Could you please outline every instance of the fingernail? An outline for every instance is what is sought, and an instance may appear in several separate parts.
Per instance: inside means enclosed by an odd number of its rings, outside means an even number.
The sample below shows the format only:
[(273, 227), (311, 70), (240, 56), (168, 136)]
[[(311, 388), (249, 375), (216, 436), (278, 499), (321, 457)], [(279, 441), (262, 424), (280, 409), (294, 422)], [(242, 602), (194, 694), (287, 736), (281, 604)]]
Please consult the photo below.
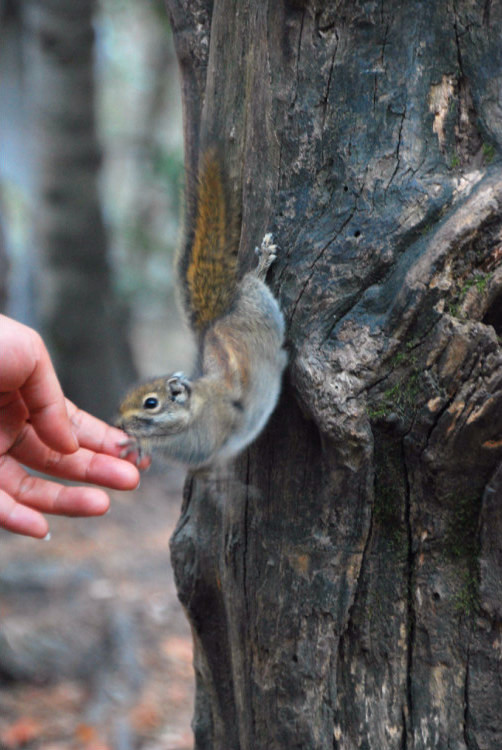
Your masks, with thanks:
[(42, 541), (50, 541), (51, 539), (51, 534), (52, 533), (48, 532), (45, 537), (43, 537)]

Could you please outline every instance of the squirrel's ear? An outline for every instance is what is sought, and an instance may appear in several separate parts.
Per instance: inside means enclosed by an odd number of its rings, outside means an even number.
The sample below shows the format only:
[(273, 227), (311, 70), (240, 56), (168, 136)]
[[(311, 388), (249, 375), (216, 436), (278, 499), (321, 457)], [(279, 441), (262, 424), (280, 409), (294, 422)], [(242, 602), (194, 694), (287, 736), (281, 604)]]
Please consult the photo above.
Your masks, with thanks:
[(187, 378), (181, 373), (177, 373), (168, 379), (167, 383), (172, 402), (173, 401), (180, 403), (184, 403), (190, 395), (191, 391), (191, 387)]

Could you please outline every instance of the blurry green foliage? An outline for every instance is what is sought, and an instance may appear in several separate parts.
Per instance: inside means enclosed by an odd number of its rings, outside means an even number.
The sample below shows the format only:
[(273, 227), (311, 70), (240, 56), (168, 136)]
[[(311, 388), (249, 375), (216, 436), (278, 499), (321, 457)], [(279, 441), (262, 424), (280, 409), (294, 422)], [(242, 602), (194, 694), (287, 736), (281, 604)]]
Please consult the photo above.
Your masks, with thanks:
[(172, 190), (171, 199), (177, 211), (181, 209), (181, 198), (184, 179), (184, 173), (183, 154), (179, 150), (171, 151), (163, 149), (157, 144), (152, 153), (152, 173), (157, 178), (165, 185), (167, 189)]

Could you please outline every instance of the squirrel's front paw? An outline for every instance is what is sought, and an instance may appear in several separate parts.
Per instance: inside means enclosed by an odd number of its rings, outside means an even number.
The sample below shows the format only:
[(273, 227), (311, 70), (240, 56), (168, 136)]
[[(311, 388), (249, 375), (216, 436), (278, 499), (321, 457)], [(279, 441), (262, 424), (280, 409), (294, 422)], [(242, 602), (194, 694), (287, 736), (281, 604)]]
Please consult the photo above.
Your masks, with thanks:
[(129, 437), (118, 442), (118, 446), (122, 449), (119, 454), (119, 458), (125, 459), (132, 454), (136, 454), (136, 458), (134, 462), (137, 467), (139, 468), (145, 458), (150, 458), (144, 452), (140, 441), (134, 437)]
[(268, 271), (268, 270), (277, 257), (277, 246), (274, 242), (272, 233), (266, 233), (263, 239), (260, 248), (256, 247), (255, 251), (258, 257), (258, 264), (256, 270), (257, 277), (264, 280)]

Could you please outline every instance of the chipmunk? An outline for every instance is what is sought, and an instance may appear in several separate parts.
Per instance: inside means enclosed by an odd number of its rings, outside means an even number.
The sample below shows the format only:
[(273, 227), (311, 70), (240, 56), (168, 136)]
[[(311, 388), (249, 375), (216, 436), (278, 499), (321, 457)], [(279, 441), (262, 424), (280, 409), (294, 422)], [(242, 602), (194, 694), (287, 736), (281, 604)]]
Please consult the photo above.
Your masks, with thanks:
[(237, 280), (237, 240), (233, 229), (234, 215), (216, 153), (208, 152), (202, 159), (195, 196), (194, 226), (178, 263), (185, 310), (198, 341), (197, 367), (190, 378), (179, 372), (155, 378), (138, 386), (125, 397), (119, 408), (120, 416), (116, 424), (130, 436), (124, 443), (123, 456), (135, 451), (139, 459), (157, 449), (167, 458), (192, 468), (207, 467), (234, 457), (253, 441), (264, 427), (278, 400), (282, 375), (287, 359), (284, 349), (284, 320), (278, 302), (264, 282), (268, 270), (276, 258), (277, 249), (270, 234), (266, 234), (259, 249), (257, 267)]

